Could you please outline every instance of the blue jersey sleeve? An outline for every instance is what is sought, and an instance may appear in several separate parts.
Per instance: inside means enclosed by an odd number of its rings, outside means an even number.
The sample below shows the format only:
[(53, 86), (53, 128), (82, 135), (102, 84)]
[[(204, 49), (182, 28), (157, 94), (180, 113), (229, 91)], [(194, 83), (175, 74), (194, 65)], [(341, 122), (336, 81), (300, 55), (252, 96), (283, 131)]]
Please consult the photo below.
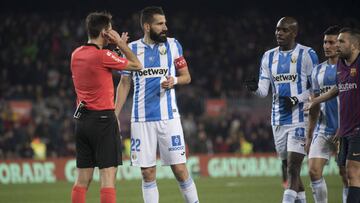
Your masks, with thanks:
[(316, 67), (315, 67), (312, 72), (311, 79), (311, 87), (312, 93), (316, 95), (320, 94), (320, 87), (317, 77), (319, 71), (318, 71), (320, 67), (320, 65)]
[(174, 41), (177, 47), (179, 57), (182, 56), (183, 56), (183, 50), (181, 45), (178, 40), (175, 39)]

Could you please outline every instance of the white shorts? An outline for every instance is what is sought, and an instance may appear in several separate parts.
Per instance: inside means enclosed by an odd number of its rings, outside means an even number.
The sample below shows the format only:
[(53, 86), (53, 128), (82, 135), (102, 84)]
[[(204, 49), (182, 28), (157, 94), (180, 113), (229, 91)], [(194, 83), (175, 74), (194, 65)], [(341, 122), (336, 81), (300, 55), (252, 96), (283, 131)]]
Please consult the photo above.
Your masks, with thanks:
[(313, 158), (321, 158), (329, 160), (334, 148), (333, 149), (334, 146), (332, 142), (332, 139), (334, 135), (327, 135), (323, 133), (314, 133), (310, 147), (309, 152), (308, 158), (310, 159)]
[(186, 162), (185, 146), (183, 132), (181, 123), (180, 118), (175, 118), (173, 119), (160, 121), (142, 122), (131, 122), (131, 156), (130, 154), (132, 166), (147, 167), (151, 167), (156, 165), (157, 156), (157, 146), (159, 146), (160, 158), (163, 165), (171, 165), (178, 164)]
[(306, 130), (306, 126), (305, 122), (296, 124), (291, 125), (273, 126), (272, 127), (274, 137), (275, 147), (278, 154), (281, 159), (283, 160), (287, 159), (287, 152), (295, 152), (306, 155), (305, 148)]

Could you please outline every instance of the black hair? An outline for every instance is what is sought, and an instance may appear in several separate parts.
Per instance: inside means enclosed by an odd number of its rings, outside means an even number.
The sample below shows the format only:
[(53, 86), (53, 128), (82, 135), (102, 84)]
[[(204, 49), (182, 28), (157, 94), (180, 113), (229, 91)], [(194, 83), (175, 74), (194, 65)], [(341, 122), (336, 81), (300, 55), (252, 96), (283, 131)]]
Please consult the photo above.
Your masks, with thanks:
[(152, 6), (148, 7), (145, 7), (145, 8), (141, 10), (140, 19), (141, 28), (143, 28), (144, 23), (152, 23), (153, 19), (153, 15), (157, 14), (161, 15), (165, 15), (163, 10), (162, 7)]
[(339, 33), (349, 33), (352, 38), (356, 40), (359, 45), (360, 45), (360, 30), (356, 28), (345, 27), (341, 29)]
[(341, 29), (338, 25), (335, 25), (328, 27), (324, 32), (323, 34), (326, 35), (338, 35), (340, 33), (340, 29)]
[(91, 12), (86, 18), (86, 25), (87, 33), (90, 38), (94, 38), (98, 37), (100, 33), (104, 28), (107, 29), (111, 23), (112, 16), (110, 13), (106, 12)]

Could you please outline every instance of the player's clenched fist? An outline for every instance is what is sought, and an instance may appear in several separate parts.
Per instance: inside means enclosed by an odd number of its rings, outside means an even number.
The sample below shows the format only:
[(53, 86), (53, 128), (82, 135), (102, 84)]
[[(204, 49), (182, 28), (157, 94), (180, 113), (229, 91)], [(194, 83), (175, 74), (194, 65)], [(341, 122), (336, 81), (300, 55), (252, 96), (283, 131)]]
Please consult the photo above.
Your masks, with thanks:
[(167, 75), (166, 80), (164, 80), (161, 84), (162, 88), (166, 89), (170, 89), (173, 88), (176, 83), (174, 77), (170, 76), (168, 76)]
[(256, 91), (258, 88), (258, 82), (254, 76), (253, 76), (249, 78), (244, 81), (244, 83), (246, 87), (249, 91)]

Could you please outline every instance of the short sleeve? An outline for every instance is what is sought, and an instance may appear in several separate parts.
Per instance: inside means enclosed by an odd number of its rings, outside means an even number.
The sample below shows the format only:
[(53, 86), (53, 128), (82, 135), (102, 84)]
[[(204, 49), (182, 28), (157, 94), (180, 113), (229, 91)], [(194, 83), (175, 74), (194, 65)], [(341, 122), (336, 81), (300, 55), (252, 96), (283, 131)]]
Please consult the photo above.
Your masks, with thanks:
[(127, 67), (128, 61), (126, 58), (119, 57), (117, 54), (109, 50), (102, 50), (102, 63), (104, 67), (121, 70), (125, 69)]

